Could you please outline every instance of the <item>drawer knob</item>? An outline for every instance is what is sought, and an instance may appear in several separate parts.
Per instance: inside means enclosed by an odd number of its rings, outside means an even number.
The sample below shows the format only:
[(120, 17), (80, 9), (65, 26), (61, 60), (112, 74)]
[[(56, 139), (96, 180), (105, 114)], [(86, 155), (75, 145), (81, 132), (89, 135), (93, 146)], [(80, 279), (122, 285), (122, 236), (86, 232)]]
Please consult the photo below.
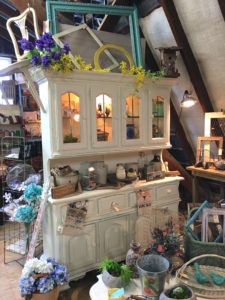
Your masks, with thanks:
[(167, 193), (171, 193), (173, 191), (171, 189), (167, 189)]
[(120, 207), (118, 203), (117, 202), (113, 202), (111, 203), (111, 207), (115, 212), (119, 212), (120, 211)]

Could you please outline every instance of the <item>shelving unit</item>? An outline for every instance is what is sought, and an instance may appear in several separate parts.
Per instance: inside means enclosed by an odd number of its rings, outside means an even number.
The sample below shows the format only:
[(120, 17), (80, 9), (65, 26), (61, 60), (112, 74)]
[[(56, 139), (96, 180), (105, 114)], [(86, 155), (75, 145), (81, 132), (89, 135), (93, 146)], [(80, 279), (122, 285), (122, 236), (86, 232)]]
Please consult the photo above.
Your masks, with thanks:
[[(23, 194), (20, 188), (20, 184), (25, 181), (29, 172), (31, 172), (27, 170), (32, 170), (32, 167), (26, 164), (31, 160), (28, 156), (27, 149), (28, 149), (24, 137), (5, 136), (1, 140), (1, 170), (5, 170), (1, 177), (2, 181), (2, 192), (3, 206), (7, 206), (7, 202), (4, 195), (9, 193), (12, 195), (12, 199), (16, 200)], [(23, 223), (16, 222), (9, 217), (6, 213), (3, 213), (4, 233), (4, 263), (8, 263), (14, 261), (16, 261), (22, 264), (24, 263), (27, 250), (27, 238), (31, 239), (33, 224), (30, 224), (29, 229), (26, 228)], [(13, 177), (11, 173), (13, 169), (16, 170)], [(16, 169), (19, 165), (21, 169)]]

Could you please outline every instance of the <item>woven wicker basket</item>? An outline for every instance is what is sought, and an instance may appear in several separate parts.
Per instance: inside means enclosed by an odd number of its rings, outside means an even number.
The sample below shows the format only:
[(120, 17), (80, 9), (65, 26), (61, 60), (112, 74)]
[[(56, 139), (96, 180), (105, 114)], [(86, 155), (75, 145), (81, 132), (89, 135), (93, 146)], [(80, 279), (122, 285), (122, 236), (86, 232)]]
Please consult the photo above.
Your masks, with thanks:
[[(225, 268), (216, 266), (215, 265), (221, 265), (219, 266), (225, 265), (225, 257), (213, 254), (204, 254), (193, 258), (187, 262), (177, 271), (176, 276), (177, 281), (187, 285), (191, 287), (194, 292), (196, 296), (204, 297), (208, 299), (225, 299), (225, 284), (220, 286), (215, 284), (210, 278), (209, 274), (212, 272), (225, 277)], [(209, 278), (209, 282), (204, 284), (200, 284), (195, 280), (193, 263), (197, 261), (200, 265), (200, 268), (202, 273)], [(213, 262), (214, 265), (207, 265), (207, 261)]]
[(186, 258), (188, 260), (192, 258), (206, 253), (209, 254), (214, 254), (221, 255), (221, 256), (225, 255), (225, 245), (224, 243), (206, 242), (202, 242), (193, 238), (190, 232), (189, 233), (187, 229), (185, 229), (184, 234), (184, 246)]

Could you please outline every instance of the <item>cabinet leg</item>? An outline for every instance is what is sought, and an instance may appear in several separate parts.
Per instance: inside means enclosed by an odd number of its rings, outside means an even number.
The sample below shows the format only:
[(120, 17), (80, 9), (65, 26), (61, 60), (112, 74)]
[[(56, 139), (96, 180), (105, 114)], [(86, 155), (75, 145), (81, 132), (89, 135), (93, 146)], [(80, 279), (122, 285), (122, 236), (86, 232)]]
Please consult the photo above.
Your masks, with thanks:
[(197, 181), (198, 181), (196, 176), (194, 175), (193, 174), (192, 181), (192, 202), (195, 203), (199, 200), (197, 200), (198, 195), (197, 186)]

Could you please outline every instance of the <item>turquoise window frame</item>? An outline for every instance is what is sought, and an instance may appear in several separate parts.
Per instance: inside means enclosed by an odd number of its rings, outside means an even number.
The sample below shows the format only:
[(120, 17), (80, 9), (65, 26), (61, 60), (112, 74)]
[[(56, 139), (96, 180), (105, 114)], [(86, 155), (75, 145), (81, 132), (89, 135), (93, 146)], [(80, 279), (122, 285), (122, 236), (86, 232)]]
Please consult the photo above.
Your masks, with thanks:
[(46, 0), (46, 10), (47, 18), (50, 23), (50, 31), (54, 34), (58, 33), (57, 14), (59, 12), (76, 12), (81, 13), (102, 14), (109, 15), (128, 16), (129, 18), (130, 33), (132, 49), (132, 54), (134, 62), (136, 66), (142, 66), (142, 56), (140, 39), (138, 19), (137, 9), (134, 5), (133, 7), (123, 6), (100, 5), (85, 3), (68, 2), (62, 1), (58, 1)]

